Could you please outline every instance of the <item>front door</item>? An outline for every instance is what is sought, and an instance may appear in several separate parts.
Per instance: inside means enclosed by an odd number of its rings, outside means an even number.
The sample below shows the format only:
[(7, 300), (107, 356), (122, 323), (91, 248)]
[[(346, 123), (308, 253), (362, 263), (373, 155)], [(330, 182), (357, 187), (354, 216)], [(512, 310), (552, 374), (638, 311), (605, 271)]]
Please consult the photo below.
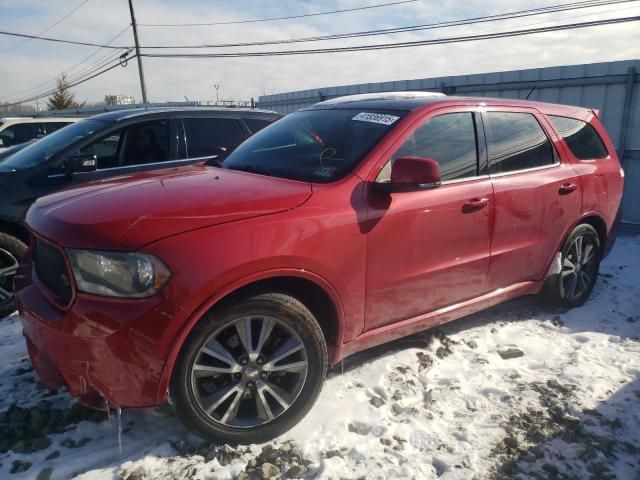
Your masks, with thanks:
[(98, 162), (96, 171), (69, 174), (65, 171), (64, 158), (60, 158), (46, 173), (47, 177), (41, 181), (40, 196), (65, 187), (118, 176), (127, 175), (142, 171), (179, 166), (182, 162), (179, 149), (178, 135), (181, 130), (181, 124), (171, 119), (157, 119), (132, 124), (112, 131), (96, 139), (90, 141), (70, 154), (93, 154)]
[(379, 182), (389, 181), (391, 167), (394, 160), (401, 157), (416, 156), (432, 158), (440, 164), (443, 184), (436, 189), (387, 195), (369, 192), (366, 287), (366, 330), (409, 318), (477, 296), (484, 293), (490, 255), (490, 230), (493, 205), (492, 185), (486, 171), (486, 161), (478, 114), (471, 108), (463, 110), (447, 108), (428, 113), (403, 134), (390, 150), (388, 161), (375, 180)]

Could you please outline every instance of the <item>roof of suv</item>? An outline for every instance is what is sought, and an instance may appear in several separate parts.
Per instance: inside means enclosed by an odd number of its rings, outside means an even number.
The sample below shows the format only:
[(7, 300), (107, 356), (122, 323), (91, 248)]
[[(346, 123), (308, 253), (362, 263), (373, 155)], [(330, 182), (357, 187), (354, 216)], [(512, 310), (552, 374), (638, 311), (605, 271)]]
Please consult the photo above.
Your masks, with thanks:
[(270, 119), (282, 116), (281, 114), (272, 111), (257, 109), (228, 108), (222, 107), (217, 108), (213, 107), (153, 107), (149, 108), (138, 108), (112, 111), (96, 115), (89, 118), (115, 122), (142, 117), (180, 117), (186, 114), (196, 116), (209, 116), (235, 118), (265, 118)]
[(403, 91), (399, 92), (387, 92), (360, 94), (339, 97), (314, 104), (304, 110), (329, 109), (363, 109), (409, 111), (415, 110), (426, 105), (441, 104), (453, 105), (458, 104), (474, 104), (488, 106), (510, 106), (535, 108), (544, 113), (551, 114), (565, 114), (571, 116), (584, 117), (590, 110), (586, 108), (541, 102), (506, 98), (471, 97), (455, 96), (447, 96), (441, 93), (418, 91)]

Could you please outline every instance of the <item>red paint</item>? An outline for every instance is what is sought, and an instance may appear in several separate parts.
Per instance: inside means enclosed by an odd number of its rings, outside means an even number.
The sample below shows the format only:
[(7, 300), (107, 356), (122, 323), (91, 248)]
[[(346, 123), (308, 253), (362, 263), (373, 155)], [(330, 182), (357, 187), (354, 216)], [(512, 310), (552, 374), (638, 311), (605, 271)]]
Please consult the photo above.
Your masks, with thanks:
[(394, 168), (391, 174), (391, 183), (419, 184), (432, 185), (436, 185), (440, 184), (440, 175), (438, 163), (434, 160), (429, 158), (415, 157), (403, 157), (395, 160)]
[[(66, 383), (73, 395), (89, 396), (99, 391), (113, 405), (143, 407), (164, 402), (172, 368), (185, 338), (201, 317), (227, 295), (253, 282), (280, 277), (304, 278), (326, 291), (337, 313), (329, 346), (332, 363), (354, 352), (458, 318), (511, 298), (538, 292), (557, 250), (570, 230), (585, 217), (596, 217), (603, 223), (605, 236), (612, 230), (622, 194), (622, 180), (615, 150), (596, 115), (591, 110), (521, 101), (443, 98), (413, 110), (400, 121), (347, 177), (330, 184), (312, 184), (199, 165), (144, 174), (87, 185), (38, 200), (28, 213), (27, 222), (34, 233), (61, 247), (140, 251), (158, 256), (172, 271), (172, 279), (159, 294), (142, 300), (112, 299), (77, 292), (68, 311), (55, 306), (35, 277), (29, 253), (16, 277), (17, 299), (33, 364), (50, 389)], [(372, 191), (371, 184), (395, 150), (424, 121), (443, 112), (491, 110), (527, 111), (536, 115), (562, 160), (559, 165), (529, 171), (473, 178), (422, 191), (383, 194)], [(564, 115), (589, 121), (604, 140), (612, 158), (594, 162), (576, 160), (544, 114)]]

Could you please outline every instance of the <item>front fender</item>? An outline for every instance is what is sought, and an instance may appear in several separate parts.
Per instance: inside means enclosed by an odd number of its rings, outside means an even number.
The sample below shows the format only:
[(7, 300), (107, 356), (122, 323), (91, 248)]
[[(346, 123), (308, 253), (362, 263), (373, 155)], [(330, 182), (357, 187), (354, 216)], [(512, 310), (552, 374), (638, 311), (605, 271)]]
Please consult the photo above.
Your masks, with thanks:
[(328, 345), (330, 360), (337, 347), (343, 343), (344, 333), (344, 308), (338, 293), (330, 283), (320, 276), (307, 270), (283, 268), (257, 272), (232, 282), (206, 299), (183, 324), (181, 329), (172, 345), (163, 368), (157, 394), (157, 403), (165, 403), (169, 385), (175, 364), (183, 345), (189, 334), (204, 315), (225, 298), (242, 288), (260, 281), (285, 277), (297, 277), (311, 281), (324, 290), (330, 297), (337, 313), (336, 324), (336, 345)]

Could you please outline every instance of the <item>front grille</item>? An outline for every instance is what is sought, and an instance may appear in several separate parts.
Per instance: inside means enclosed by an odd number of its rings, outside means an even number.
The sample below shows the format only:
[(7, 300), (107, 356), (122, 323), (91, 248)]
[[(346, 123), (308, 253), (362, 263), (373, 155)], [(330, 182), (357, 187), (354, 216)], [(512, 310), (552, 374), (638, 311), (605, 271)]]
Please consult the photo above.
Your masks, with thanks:
[(41, 282), (52, 294), (56, 302), (63, 306), (68, 305), (71, 301), (73, 292), (71, 286), (70, 277), (64, 257), (61, 251), (38, 238), (35, 248), (35, 267), (38, 278)]

